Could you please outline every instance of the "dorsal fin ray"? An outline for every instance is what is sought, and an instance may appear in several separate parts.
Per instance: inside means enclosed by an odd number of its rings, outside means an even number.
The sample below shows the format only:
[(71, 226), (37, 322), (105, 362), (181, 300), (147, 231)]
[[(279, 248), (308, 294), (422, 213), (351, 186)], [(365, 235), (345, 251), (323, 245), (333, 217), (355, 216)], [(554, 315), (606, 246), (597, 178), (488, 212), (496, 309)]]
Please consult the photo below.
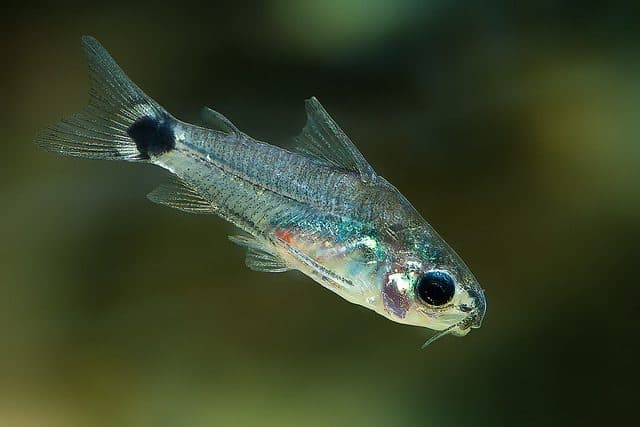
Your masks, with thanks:
[(359, 174), (363, 182), (372, 182), (376, 176), (375, 172), (354, 144), (327, 112), (314, 96), (304, 102), (307, 115), (307, 122), (302, 131), (294, 140), (297, 144), (296, 151), (322, 161), (336, 167)]
[(225, 133), (232, 134), (243, 134), (230, 120), (220, 113), (206, 106), (201, 109), (201, 116), (204, 121), (215, 130), (219, 130)]

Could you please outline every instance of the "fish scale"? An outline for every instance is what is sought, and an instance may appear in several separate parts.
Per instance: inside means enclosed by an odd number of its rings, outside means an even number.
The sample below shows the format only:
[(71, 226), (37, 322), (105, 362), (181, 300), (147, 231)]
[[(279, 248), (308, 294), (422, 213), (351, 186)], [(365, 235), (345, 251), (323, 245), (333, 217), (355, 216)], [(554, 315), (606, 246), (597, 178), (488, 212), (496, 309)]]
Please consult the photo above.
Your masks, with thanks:
[(343, 183), (348, 182), (350, 186), (356, 185), (360, 178), (352, 174), (338, 173), (325, 165), (312, 161), (302, 155), (256, 141), (244, 135), (220, 137), (217, 131), (181, 124), (186, 135), (189, 135), (184, 143), (188, 147), (210, 157), (212, 161), (234, 175), (266, 189), (306, 204), (325, 210), (329, 209), (336, 214), (347, 214), (361, 193), (356, 191), (337, 194), (331, 192), (335, 187), (332, 183), (333, 179)]

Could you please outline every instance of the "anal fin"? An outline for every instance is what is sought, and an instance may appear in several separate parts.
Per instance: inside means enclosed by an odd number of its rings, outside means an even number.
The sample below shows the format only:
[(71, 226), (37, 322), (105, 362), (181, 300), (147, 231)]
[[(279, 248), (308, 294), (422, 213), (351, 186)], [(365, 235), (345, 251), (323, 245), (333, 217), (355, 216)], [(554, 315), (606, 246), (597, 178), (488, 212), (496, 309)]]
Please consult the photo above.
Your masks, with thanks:
[(171, 183), (163, 184), (147, 195), (148, 199), (155, 203), (177, 209), (185, 212), (199, 214), (212, 214), (217, 213), (217, 207), (205, 199), (198, 193), (181, 180), (175, 179)]
[(284, 272), (292, 269), (280, 258), (280, 257), (253, 237), (240, 235), (238, 236), (229, 236), (229, 240), (238, 245), (247, 248), (247, 253), (245, 263), (251, 270), (265, 272)]

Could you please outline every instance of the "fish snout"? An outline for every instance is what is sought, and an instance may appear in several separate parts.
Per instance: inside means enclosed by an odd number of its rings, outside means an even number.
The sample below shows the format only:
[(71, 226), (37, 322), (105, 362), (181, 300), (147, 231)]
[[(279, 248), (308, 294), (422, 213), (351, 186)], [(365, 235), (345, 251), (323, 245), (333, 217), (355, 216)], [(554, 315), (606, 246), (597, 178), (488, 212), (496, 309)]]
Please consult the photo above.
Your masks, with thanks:
[(462, 329), (476, 328), (480, 328), (486, 309), (486, 300), (484, 296), (484, 292), (480, 288), (469, 290), (469, 294), (472, 298), (473, 304), (461, 304), (459, 308), (461, 312), (469, 313), (465, 319), (461, 323)]
[(480, 288), (470, 291), (475, 303), (475, 308), (472, 313), (472, 319), (470, 322), (470, 328), (478, 328), (481, 326), (486, 310), (486, 299), (484, 293), (484, 291)]

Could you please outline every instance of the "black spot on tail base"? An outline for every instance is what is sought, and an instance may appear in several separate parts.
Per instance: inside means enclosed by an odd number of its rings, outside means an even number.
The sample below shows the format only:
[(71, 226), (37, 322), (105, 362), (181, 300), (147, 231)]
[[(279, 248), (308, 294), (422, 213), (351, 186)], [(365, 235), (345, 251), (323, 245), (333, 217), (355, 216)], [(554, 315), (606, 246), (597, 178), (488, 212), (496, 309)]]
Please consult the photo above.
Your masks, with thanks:
[(148, 159), (152, 156), (156, 156), (170, 151), (175, 148), (175, 136), (174, 129), (175, 121), (169, 117), (160, 117), (146, 116), (139, 119), (130, 126), (127, 132), (136, 144), (138, 150), (144, 159)]

